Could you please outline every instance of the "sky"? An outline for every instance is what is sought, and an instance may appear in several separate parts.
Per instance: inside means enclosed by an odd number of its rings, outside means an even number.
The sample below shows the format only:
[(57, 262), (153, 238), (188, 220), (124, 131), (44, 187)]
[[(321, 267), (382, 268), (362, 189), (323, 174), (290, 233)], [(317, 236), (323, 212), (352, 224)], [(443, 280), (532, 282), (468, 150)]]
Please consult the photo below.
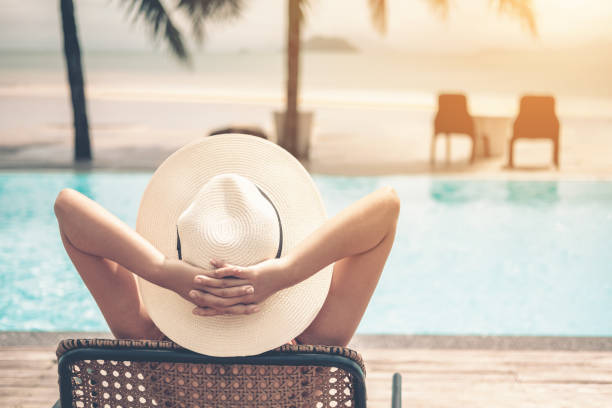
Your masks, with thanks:
[[(562, 48), (596, 44), (612, 44), (612, 2), (601, 0), (533, 0), (539, 35), (535, 37), (513, 16), (499, 15), (496, 8), (491, 6), (489, 0), (453, 0), (447, 20), (442, 19), (433, 12), (425, 0), (388, 0), (388, 32), (383, 36), (376, 32), (371, 23), (366, 0), (312, 0), (303, 37), (319, 35), (344, 37), (364, 51), (455, 53), (476, 52), (485, 50), (514, 49)], [(234, 20), (207, 24), (207, 40), (201, 49), (208, 52), (234, 52), (245, 49), (253, 51), (278, 51), (284, 47), (286, 23), (286, 0), (244, 0), (245, 7), (241, 16)], [(58, 0), (1, 0), (0, 5), (0, 50), (60, 50), (61, 38)], [(85, 50), (148, 50), (154, 47), (142, 24), (133, 24), (125, 14), (122, 0), (74, 0), (81, 43)], [(168, 6), (175, 3), (169, 0), (163, 0)]]

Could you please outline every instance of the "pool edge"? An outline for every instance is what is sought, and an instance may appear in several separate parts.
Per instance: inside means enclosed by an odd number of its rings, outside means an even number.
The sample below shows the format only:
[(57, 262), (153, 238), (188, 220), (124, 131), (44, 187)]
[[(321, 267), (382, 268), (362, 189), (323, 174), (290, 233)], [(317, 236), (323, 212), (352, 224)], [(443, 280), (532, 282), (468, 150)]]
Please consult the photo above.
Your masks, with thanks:
[[(356, 334), (348, 346), (355, 349), (427, 349), (478, 350), (552, 350), (575, 351), (612, 351), (612, 337), (529, 336), (494, 336), (464, 335), (460, 336), (448, 335), (397, 335), (375, 334)], [(112, 338), (111, 332), (39, 332), (17, 331), (0, 331), (0, 347), (49, 346), (58, 344), (60, 340), (67, 338)]]

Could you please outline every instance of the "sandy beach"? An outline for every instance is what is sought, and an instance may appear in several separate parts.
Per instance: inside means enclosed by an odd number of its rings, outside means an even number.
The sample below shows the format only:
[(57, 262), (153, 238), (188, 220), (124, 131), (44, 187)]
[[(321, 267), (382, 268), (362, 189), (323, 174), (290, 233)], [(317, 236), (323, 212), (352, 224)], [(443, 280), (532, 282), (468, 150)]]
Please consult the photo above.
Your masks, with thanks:
[[(612, 145), (609, 141), (612, 134), (612, 118), (598, 117), (561, 117), (561, 163), (559, 171), (552, 166), (550, 141), (525, 141), (516, 144), (516, 169), (506, 168), (507, 153), (497, 157), (481, 158), (473, 165), (468, 164), (470, 140), (457, 135), (451, 139), (452, 151), (451, 163), (445, 162), (443, 137), (437, 141), (437, 166), (430, 167), (429, 154), (434, 106), (385, 107), (308, 105), (304, 108), (315, 112), (315, 123), (312, 136), (310, 158), (303, 163), (313, 173), (361, 175), (386, 174), (426, 174), (472, 178), (562, 179), (612, 179)], [(92, 168), (125, 170), (136, 169), (153, 170), (173, 151), (221, 126), (232, 124), (260, 126), (274, 140), (276, 136), (271, 113), (280, 106), (261, 102), (141, 101), (99, 97), (92, 97), (89, 106), (92, 118), (91, 131), (94, 158)], [(0, 110), (4, 124), (0, 144), (0, 169), (72, 168), (72, 130), (69, 122), (70, 112), (65, 96), (53, 95), (42, 97), (0, 94)], [(12, 116), (30, 110), (41, 112), (24, 128), (7, 128)]]
[[(559, 55), (529, 55), (531, 65), (524, 66), (508, 57), (502, 65), (493, 65), (494, 56), (436, 57), (431, 56), (339, 55), (306, 54), (303, 61), (302, 110), (314, 112), (310, 157), (304, 163), (311, 172), (337, 174), (425, 174), (472, 178), (609, 179), (612, 175), (612, 100), (609, 96), (610, 84), (604, 72), (612, 63), (609, 57), (595, 57), (584, 51), (582, 63), (562, 60)], [(110, 169), (154, 169), (171, 153), (188, 142), (208, 134), (211, 130), (230, 125), (259, 126), (275, 141), (273, 112), (283, 109), (282, 54), (211, 55), (200, 56), (194, 71), (186, 71), (161, 55), (97, 54), (85, 55), (88, 109), (94, 160), (90, 167)], [(0, 69), (0, 168), (72, 168), (72, 115), (61, 54), (8, 54)], [(468, 165), (470, 142), (466, 137), (453, 137), (451, 164), (444, 163), (444, 139), (439, 139), (437, 148), (438, 166), (429, 166), (429, 151), (437, 92), (466, 92), (472, 116), (507, 116), (509, 125), (516, 115), (520, 96), (526, 93), (554, 94), (557, 99), (557, 111), (561, 124), (561, 165), (558, 171), (551, 166), (551, 147), (548, 141), (527, 141), (516, 144), (516, 170), (507, 170), (507, 143), (502, 140), (503, 150), (499, 156), (479, 159), (474, 165)], [(589, 77), (577, 82), (565, 79), (585, 76)], [(547, 75), (562, 63), (563, 70)], [(497, 139), (509, 138), (510, 129)]]

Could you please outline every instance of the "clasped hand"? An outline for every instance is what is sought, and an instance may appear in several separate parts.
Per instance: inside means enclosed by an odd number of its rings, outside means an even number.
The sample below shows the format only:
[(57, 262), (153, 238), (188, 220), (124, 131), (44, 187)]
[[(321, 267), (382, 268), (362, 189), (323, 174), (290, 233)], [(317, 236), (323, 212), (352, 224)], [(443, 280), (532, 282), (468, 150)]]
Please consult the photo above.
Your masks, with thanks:
[[(285, 258), (276, 258), (266, 260), (255, 265), (244, 267), (228, 264), (222, 261), (212, 260), (211, 265), (216, 269), (206, 270), (192, 266), (182, 261), (172, 261), (173, 267), (180, 277), (170, 288), (195, 305), (192, 313), (202, 316), (212, 316), (226, 314), (250, 314), (258, 312), (260, 303), (274, 293), (291, 285), (288, 272), (288, 266)], [(181, 273), (177, 269), (182, 269)]]

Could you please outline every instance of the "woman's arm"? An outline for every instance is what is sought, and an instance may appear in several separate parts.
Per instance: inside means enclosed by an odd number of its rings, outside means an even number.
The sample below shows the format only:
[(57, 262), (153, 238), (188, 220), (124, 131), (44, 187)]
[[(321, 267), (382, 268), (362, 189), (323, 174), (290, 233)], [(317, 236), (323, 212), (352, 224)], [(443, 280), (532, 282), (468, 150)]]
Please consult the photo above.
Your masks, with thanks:
[(159, 285), (165, 282), (161, 273), (165, 258), (163, 254), (136, 232), (93, 200), (83, 200), (83, 194), (71, 189), (64, 189), (59, 194), (54, 207), (60, 226), (61, 231), (73, 245), (78, 243), (78, 249), (86, 253), (112, 260), (122, 265), (137, 275), (151, 282)]
[[(254, 293), (248, 301), (252, 303), (259, 303), (277, 291), (289, 287), (306, 279), (326, 266), (341, 259), (363, 253), (377, 246), (391, 232), (395, 225), (388, 220), (396, 220), (399, 213), (399, 199), (392, 187), (384, 187), (350, 205), (327, 221), (293, 249), (288, 255), (279, 259), (270, 259), (255, 265), (247, 267), (229, 265), (217, 260), (213, 265), (217, 267), (212, 276), (219, 278), (230, 277), (243, 278), (254, 286)], [(205, 315), (217, 314), (215, 311), (194, 309), (194, 313)], [(194, 280), (199, 289), (207, 291), (205, 282), (198, 283), (199, 276)]]
[[(209, 276), (209, 271), (191, 265), (182, 261), (168, 259), (156, 248), (143, 237), (97, 203), (72, 189), (64, 189), (59, 194), (55, 203), (54, 209), (58, 219), (61, 234), (72, 245), (87, 254), (112, 260), (144, 279), (163, 287), (173, 290), (185, 298), (192, 300), (189, 294), (193, 288), (193, 278), (197, 275), (211, 288), (205, 302), (198, 305), (224, 307), (233, 305), (245, 299), (238, 297), (249, 293), (252, 289), (245, 280), (233, 279), (217, 279)], [(230, 299), (222, 299), (210, 294), (215, 288), (226, 288), (223, 293)]]
[(290, 286), (309, 277), (326, 266), (343, 258), (364, 252), (378, 245), (385, 237), (389, 230), (388, 219), (392, 218), (396, 219), (399, 212), (399, 200), (394, 190), (390, 187), (383, 187), (346, 208), (328, 221), (296, 247), (288, 256)]

